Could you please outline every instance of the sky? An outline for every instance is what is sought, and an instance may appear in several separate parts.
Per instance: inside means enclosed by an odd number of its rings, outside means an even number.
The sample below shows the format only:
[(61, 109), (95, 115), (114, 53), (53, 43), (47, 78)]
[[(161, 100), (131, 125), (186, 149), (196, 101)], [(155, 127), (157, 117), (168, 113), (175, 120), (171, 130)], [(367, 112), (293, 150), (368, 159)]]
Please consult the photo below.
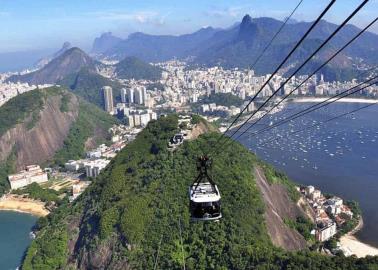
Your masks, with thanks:
[[(104, 32), (111, 31), (115, 35), (125, 38), (131, 33), (138, 31), (151, 34), (171, 34), (176, 35), (194, 32), (202, 27), (209, 26), (226, 28), (240, 21), (246, 13), (254, 17), (271, 17), (282, 20), (291, 13), (292, 9), (298, 4), (299, 0), (193, 0), (189, 1), (179, 0), (64, 0), (0, 0), (0, 53), (51, 48), (59, 48), (66, 41), (85, 50), (90, 50), (94, 38)], [(318, 15), (327, 4), (329, 0), (304, 0), (292, 18), (301, 21), (311, 21)], [(358, 6), (361, 0), (338, 0), (324, 19), (338, 24)], [(350, 23), (362, 27), (374, 19), (378, 12), (378, 0), (371, 0)], [(372, 32), (378, 33), (378, 24), (371, 28)]]

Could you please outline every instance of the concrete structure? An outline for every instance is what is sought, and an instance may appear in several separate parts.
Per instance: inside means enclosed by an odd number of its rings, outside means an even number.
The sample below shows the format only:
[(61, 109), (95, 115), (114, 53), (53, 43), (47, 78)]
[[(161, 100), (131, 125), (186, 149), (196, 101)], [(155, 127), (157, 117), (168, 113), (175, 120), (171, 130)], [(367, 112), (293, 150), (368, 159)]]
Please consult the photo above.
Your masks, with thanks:
[(113, 99), (112, 88), (109, 86), (104, 86), (102, 89), (103, 93), (104, 103), (105, 104), (104, 107), (105, 111), (112, 114), (114, 113), (114, 106)]
[(8, 178), (10, 185), (12, 190), (20, 188), (28, 185), (32, 183), (42, 183), (48, 181), (48, 177), (46, 173), (41, 169), (39, 165), (29, 165), (31, 166), (26, 166), (26, 169), (22, 171), (17, 174), (9, 175)]
[(72, 196), (69, 197), (69, 201), (71, 202), (75, 200), (78, 196), (80, 196), (91, 183), (91, 181), (81, 181), (72, 186)]
[(83, 168), (83, 164), (79, 159), (78, 161), (74, 160), (69, 160), (69, 161), (65, 163), (65, 169), (69, 171), (75, 172), (82, 168)]
[(321, 198), (321, 191), (316, 189), (309, 195), (309, 197), (310, 199), (314, 201), (315, 201), (320, 198)]
[(85, 163), (85, 168), (87, 177), (97, 177), (104, 168), (109, 164), (110, 160), (102, 159), (98, 159), (96, 160), (92, 160)]
[(127, 100), (129, 104), (135, 103), (134, 102), (134, 89), (132, 88), (128, 88), (127, 91)]
[(319, 228), (316, 229), (316, 231), (315, 236), (317, 241), (323, 242), (328, 240), (333, 236), (335, 235), (337, 231), (336, 228), (336, 223), (334, 222), (330, 222), (326, 224), (321, 224)]
[(122, 103), (126, 103), (128, 99), (128, 94), (126, 89), (124, 88), (123, 87), (120, 91), (121, 97), (121, 101)]

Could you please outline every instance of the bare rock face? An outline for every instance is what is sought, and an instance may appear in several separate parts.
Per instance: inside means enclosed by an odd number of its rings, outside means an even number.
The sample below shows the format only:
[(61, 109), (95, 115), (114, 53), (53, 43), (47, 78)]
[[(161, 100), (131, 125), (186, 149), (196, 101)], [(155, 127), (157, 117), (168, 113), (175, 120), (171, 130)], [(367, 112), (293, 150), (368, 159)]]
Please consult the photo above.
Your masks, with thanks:
[(45, 102), (43, 110), (40, 112), (39, 119), (35, 126), (29, 129), (25, 123), (19, 124), (9, 130), (0, 137), (0, 162), (6, 160), (13, 148), (16, 152), (16, 166), (17, 170), (23, 169), (26, 165), (35, 164), (40, 164), (52, 158), (57, 150), (61, 148), (72, 124), (77, 118), (79, 110), (79, 101), (74, 95), (70, 94), (69, 110), (66, 112), (60, 112), (61, 96), (49, 96)]
[(268, 233), (274, 245), (289, 250), (301, 250), (307, 248), (307, 243), (303, 236), (295, 230), (290, 228), (285, 224), (284, 220), (288, 218), (290, 219), (294, 219), (299, 216), (305, 216), (305, 214), (301, 208), (295, 203), (291, 201), (285, 186), (278, 184), (269, 184), (262, 169), (256, 166), (255, 171), (256, 183), (260, 190), (266, 207), (265, 217)]

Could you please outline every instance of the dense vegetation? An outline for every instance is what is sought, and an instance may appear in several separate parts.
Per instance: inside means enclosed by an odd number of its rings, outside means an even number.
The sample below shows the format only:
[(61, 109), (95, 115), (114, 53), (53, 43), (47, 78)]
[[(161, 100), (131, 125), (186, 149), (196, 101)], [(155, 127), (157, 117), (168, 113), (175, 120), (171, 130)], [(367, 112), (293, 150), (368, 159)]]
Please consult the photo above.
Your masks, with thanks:
[(143, 61), (135, 57), (127, 57), (119, 62), (116, 66), (116, 72), (118, 77), (122, 79), (149, 80), (158, 80), (161, 78), (162, 70), (161, 68), (154, 66)]
[(81, 100), (79, 107), (79, 114), (77, 120), (73, 123), (61, 149), (55, 154), (53, 162), (59, 165), (63, 165), (67, 160), (74, 159), (79, 159), (85, 157), (85, 144), (88, 138), (93, 137), (97, 139), (96, 144), (99, 144), (105, 142), (109, 139), (107, 132), (112, 125), (116, 123), (115, 119), (103, 111), (85, 101)]
[(237, 96), (230, 93), (213, 93), (209, 96), (206, 96), (202, 99), (201, 99), (199, 103), (202, 104), (216, 103), (219, 106), (224, 106), (229, 107), (234, 106), (239, 107), (243, 104), (243, 100)]
[[(0, 136), (18, 124), (25, 124), (26, 129), (31, 129), (36, 125), (40, 118), (40, 113), (43, 109), (47, 98), (53, 96), (62, 95), (61, 111), (68, 110), (68, 104), (71, 97), (62, 88), (56, 87), (50, 87), (43, 89), (38, 89), (24, 93), (13, 98), (0, 107)], [(16, 153), (17, 155), (16, 147), (14, 147), (12, 151), (7, 158), (7, 159), (0, 163), (0, 197), (11, 188), (10, 187), (7, 178), (9, 174), (15, 173)]]
[(40, 200), (44, 202), (53, 202), (58, 203), (62, 200), (58, 196), (64, 192), (62, 190), (62, 192), (51, 189), (46, 188), (42, 188), (39, 184), (35, 183), (33, 183), (23, 188), (12, 191), (12, 193), (21, 195), (26, 194), (28, 194), (28, 197), (33, 199)]
[(58, 83), (63, 86), (65, 86), (77, 95), (82, 97), (89, 102), (95, 104), (101, 108), (104, 108), (104, 104), (103, 95), (101, 88), (104, 86), (111, 86), (113, 90), (113, 97), (116, 101), (120, 99), (120, 90), (122, 87), (122, 85), (114, 81), (102, 76), (95, 72), (87, 69), (83, 69), (78, 72), (67, 76)]
[(1, 163), (0, 164), (0, 197), (10, 189), (10, 185), (8, 179), (8, 175), (14, 173), (15, 171), (15, 163), (16, 155), (15, 157), (16, 152), (14, 146), (11, 153), (5, 162)]
[[(214, 161), (212, 174), (222, 193), (223, 218), (220, 222), (206, 223), (190, 223), (187, 202), (187, 189), (196, 175), (195, 160), (198, 155), (209, 151), (219, 136), (215, 133), (207, 134), (192, 142), (185, 142), (183, 146), (172, 153), (166, 149), (168, 139), (177, 131), (177, 116), (169, 116), (152, 122), (110, 164), (73, 206), (63, 205), (45, 220), (39, 223), (42, 229), (28, 251), (22, 269), (74, 269), (78, 266), (73, 261), (67, 262), (68, 255), (73, 253), (80, 258), (81, 268), (94, 268), (89, 259), (95, 257), (96, 267), (112, 269), (157, 269), (182, 269), (185, 261), (186, 269), (377, 269), (378, 257), (363, 259), (325, 256), (308, 251), (298, 252), (287, 252), (272, 245), (265, 228), (264, 217), (264, 205), (253, 175), (253, 165), (258, 162), (257, 158), (237, 142), (225, 149)], [(80, 233), (75, 225), (75, 220), (79, 222)], [(76, 242), (74, 251), (68, 248)]]
[(18, 96), (11, 99), (2, 106), (0, 108), (0, 136), (13, 127), (18, 124), (23, 122), (32, 114), (36, 112), (39, 113), (43, 109), (44, 101), (43, 96), (44, 98), (43, 92), (38, 90), (34, 91), (30, 91)]

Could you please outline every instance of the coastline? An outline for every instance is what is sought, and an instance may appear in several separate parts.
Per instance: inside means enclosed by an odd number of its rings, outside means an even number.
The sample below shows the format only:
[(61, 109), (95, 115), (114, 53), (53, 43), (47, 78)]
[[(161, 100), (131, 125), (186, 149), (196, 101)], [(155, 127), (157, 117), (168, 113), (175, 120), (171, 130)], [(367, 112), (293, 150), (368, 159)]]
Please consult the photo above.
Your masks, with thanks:
[(50, 212), (45, 208), (45, 204), (42, 202), (26, 198), (24, 198), (12, 195), (4, 195), (0, 200), (0, 211), (12, 211), (31, 214), (32, 215), (40, 217), (47, 216)]
[[(371, 104), (374, 103), (378, 103), (378, 99), (357, 98), (356, 98), (342, 98), (342, 99), (335, 101), (337, 102), (352, 103), (367, 103)], [(324, 101), (330, 97), (304, 97), (302, 98), (295, 98), (291, 99), (291, 102), (301, 103), (312, 102), (320, 102)], [(333, 101), (335, 99), (332, 99), (329, 101)]]
[(353, 230), (340, 238), (340, 248), (344, 253), (347, 257), (348, 256), (354, 255), (360, 258), (368, 256), (378, 256), (378, 248), (372, 246), (361, 241), (354, 236), (357, 232), (363, 228), (363, 220), (361, 216), (359, 222), (357, 225)]

